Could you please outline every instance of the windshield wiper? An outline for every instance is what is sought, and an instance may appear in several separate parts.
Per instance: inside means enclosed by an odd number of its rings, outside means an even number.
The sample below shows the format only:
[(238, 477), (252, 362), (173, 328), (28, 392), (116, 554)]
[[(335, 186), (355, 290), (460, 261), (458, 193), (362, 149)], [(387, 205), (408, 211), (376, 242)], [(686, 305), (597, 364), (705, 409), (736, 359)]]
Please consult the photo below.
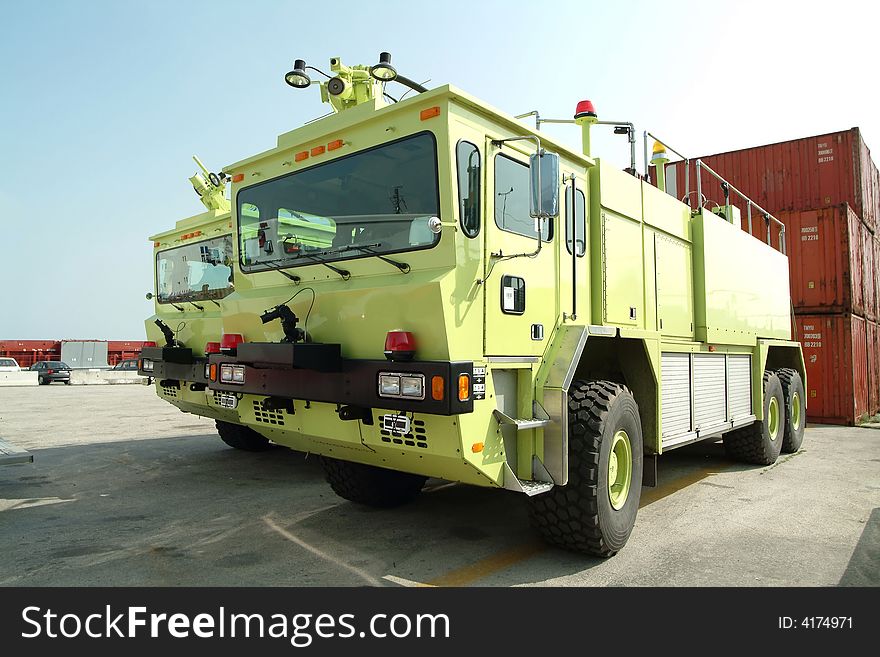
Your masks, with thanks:
[(187, 301), (184, 303), (188, 303), (196, 307), (198, 310), (203, 311), (204, 311), (204, 307), (197, 304), (191, 301)]
[(351, 273), (347, 270), (341, 269), (329, 264), (319, 256), (328, 254), (333, 252), (323, 252), (318, 254), (307, 254), (301, 253), (294, 259), (307, 258), (330, 269), (338, 274), (346, 281), (351, 278)]
[(359, 245), (355, 244), (342, 246), (333, 252), (341, 252), (349, 250), (356, 250), (364, 252), (374, 256), (385, 262), (394, 266), (403, 273), (408, 273), (411, 271), (411, 267), (406, 263), (400, 262), (379, 254), (372, 250), (372, 248), (381, 246), (381, 243), (374, 243), (376, 244)]
[(289, 267), (289, 264), (285, 264), (281, 265), (269, 266), (264, 270), (260, 270), (254, 273), (258, 273), (261, 271), (275, 271), (283, 275), (294, 282), (295, 284), (299, 284), (301, 281), (301, 277), (291, 274), (285, 271), (283, 271), (282, 267)]

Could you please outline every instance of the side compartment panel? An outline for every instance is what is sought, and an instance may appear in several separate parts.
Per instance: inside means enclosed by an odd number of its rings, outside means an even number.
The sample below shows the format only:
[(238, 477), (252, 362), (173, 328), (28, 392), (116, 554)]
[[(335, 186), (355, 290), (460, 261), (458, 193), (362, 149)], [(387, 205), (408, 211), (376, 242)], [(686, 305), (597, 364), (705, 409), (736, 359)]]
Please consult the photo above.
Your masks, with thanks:
[(690, 404), (690, 354), (684, 353), (663, 353), (661, 359), (661, 423), (662, 439), (686, 433), (690, 430), (691, 425)]
[(730, 405), (730, 419), (734, 420), (751, 415), (751, 356), (747, 354), (730, 354), (728, 358), (729, 391)]
[(702, 430), (722, 424), (727, 418), (725, 356), (721, 354), (695, 354), (693, 358), (694, 380), (694, 430)]

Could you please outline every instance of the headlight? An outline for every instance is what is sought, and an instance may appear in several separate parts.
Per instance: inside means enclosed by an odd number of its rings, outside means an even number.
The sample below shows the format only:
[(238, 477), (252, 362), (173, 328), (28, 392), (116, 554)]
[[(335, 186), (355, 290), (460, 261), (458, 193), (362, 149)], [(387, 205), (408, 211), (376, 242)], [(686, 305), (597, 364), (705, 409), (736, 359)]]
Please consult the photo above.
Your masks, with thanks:
[(419, 399), (424, 399), (425, 389), (425, 379), (424, 375), (416, 373), (379, 373), (379, 380), (378, 393), (380, 397), (385, 397)]
[(153, 371), (154, 367), (154, 364), (152, 360), (148, 359), (143, 359), (142, 364), (142, 369), (145, 371)]
[(407, 376), (401, 377), (401, 392), (402, 396), (408, 397), (419, 398), (420, 399), (424, 397), (424, 378), (420, 375), (418, 376)]
[(379, 395), (389, 397), (398, 397), (400, 393), (401, 378), (397, 375), (382, 374), (379, 378)]
[(220, 366), (220, 381), (224, 383), (230, 383), (243, 384), (245, 380), (245, 370), (244, 366), (225, 364)]

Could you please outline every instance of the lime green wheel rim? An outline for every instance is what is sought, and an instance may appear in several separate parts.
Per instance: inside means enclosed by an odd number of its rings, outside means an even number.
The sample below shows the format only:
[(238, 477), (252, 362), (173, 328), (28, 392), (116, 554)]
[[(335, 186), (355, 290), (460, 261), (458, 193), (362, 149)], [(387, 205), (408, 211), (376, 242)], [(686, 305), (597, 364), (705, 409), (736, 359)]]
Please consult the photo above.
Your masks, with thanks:
[(768, 431), (771, 441), (775, 441), (777, 438), (779, 433), (780, 421), (779, 404), (776, 397), (772, 396), (769, 401), (767, 417), (767, 423)]
[(616, 510), (621, 509), (626, 503), (631, 484), (632, 474), (632, 451), (629, 437), (624, 430), (618, 430), (614, 436), (609, 456), (608, 475), (608, 492), (611, 505)]
[(791, 420), (792, 426), (794, 430), (799, 430), (801, 423), (801, 407), (800, 396), (798, 392), (794, 392), (792, 396)]

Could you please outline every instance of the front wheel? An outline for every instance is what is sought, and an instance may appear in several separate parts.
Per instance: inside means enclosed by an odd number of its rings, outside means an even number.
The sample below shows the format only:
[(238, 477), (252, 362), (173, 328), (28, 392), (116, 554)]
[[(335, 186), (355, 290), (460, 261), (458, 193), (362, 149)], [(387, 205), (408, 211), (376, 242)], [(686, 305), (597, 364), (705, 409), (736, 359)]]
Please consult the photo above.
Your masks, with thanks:
[(413, 500), (420, 493), (427, 477), (408, 473), (325, 457), (321, 457), (327, 481), (337, 495), (352, 502), (378, 508), (388, 508), (402, 505)]
[(220, 438), (228, 445), (239, 450), (255, 452), (264, 451), (269, 449), (273, 446), (269, 440), (249, 427), (216, 420), (215, 422)]
[(38, 385), (46, 385), (46, 381), (44, 377), (43, 376), (39, 376), (38, 379)]
[(609, 381), (577, 381), (572, 384), (568, 404), (569, 442), (569, 482), (564, 486), (557, 486), (546, 493), (529, 499), (531, 523), (545, 540), (559, 547), (600, 557), (612, 557), (625, 545), (634, 526), (640, 499), (643, 464), (643, 440), (638, 407), (631, 393), (625, 386)]

